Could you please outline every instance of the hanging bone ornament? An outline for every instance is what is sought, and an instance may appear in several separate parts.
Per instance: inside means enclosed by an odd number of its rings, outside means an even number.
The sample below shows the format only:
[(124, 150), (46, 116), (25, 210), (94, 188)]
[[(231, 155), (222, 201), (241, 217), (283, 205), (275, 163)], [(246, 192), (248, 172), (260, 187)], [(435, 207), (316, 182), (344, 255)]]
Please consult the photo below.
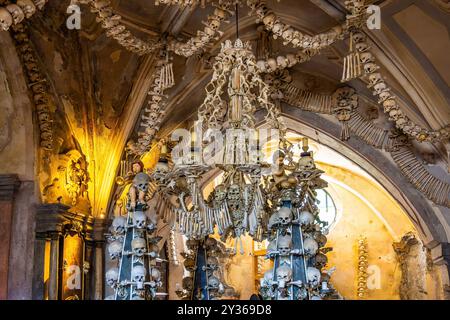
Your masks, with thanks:
[(108, 252), (111, 259), (113, 260), (117, 259), (121, 256), (122, 248), (123, 245), (121, 241), (115, 240), (108, 245)]
[(132, 240), (131, 245), (133, 254), (139, 257), (143, 256), (146, 252), (147, 245), (145, 239), (141, 238), (136, 238)]
[(119, 277), (119, 269), (116, 267), (110, 269), (106, 272), (105, 277), (106, 282), (111, 288), (115, 288), (115, 287), (117, 284)]
[(286, 235), (284, 236), (280, 236), (278, 239), (278, 251), (281, 256), (286, 256), (290, 254), (291, 253), (292, 245), (292, 238), (290, 235)]
[(17, 3), (17, 4), (23, 11), (27, 19), (32, 17), (31, 16), (36, 12), (36, 7), (32, 1), (30, 0), (18, 0)]
[(284, 265), (280, 267), (279, 267), (277, 271), (277, 278), (278, 288), (285, 288), (288, 283), (291, 282), (292, 278), (292, 271), (291, 267)]
[(140, 265), (134, 265), (132, 271), (132, 277), (131, 275), (132, 280), (136, 285), (139, 290), (143, 289), (144, 287), (145, 278), (146, 274), (146, 270), (144, 266)]

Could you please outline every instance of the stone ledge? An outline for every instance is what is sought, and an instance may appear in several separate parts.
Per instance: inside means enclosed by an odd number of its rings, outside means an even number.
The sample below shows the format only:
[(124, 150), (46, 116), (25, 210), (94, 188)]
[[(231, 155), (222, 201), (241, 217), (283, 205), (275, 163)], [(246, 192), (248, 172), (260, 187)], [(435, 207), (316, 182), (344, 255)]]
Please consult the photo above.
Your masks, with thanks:
[(9, 201), (13, 200), (14, 196), (15, 193), (20, 186), (21, 182), (17, 174), (1, 174), (0, 177), (0, 201)]

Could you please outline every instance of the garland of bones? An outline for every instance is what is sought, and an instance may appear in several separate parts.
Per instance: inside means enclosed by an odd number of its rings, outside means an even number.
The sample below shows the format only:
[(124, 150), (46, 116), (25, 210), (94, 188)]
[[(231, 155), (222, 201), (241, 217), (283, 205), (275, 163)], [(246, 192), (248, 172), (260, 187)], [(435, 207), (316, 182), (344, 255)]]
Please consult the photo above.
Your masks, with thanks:
[[(385, 143), (388, 133), (383, 129), (376, 127), (372, 122), (365, 120), (355, 109), (356, 105), (351, 111), (349, 118), (346, 122), (352, 131), (367, 143), (377, 148), (384, 148), (388, 150), (406, 178), (412, 183), (432, 201), (439, 205), (450, 206), (449, 194), (450, 188), (449, 184), (433, 176), (415, 156), (406, 143), (391, 148)], [(271, 31), (275, 37), (283, 37), (285, 45), (289, 43), (295, 47), (302, 47), (299, 53), (258, 61), (257, 66), (261, 73), (271, 73), (289, 68), (297, 64), (306, 61), (349, 33), (351, 23), (347, 22), (331, 29), (330, 31), (313, 36), (307, 36), (289, 26), (282, 24), (273, 12), (267, 9), (264, 1), (251, 0), (247, 2), (251, 9), (256, 13), (258, 18), (257, 22), (263, 22), (266, 28)], [(378, 72), (379, 67), (375, 65), (373, 56), (369, 51), (369, 46), (365, 43), (366, 37), (362, 32), (356, 32), (352, 38), (358, 51), (361, 51), (361, 61), (364, 65), (364, 73), (369, 79), (369, 85), (380, 98), (379, 103), (383, 105), (385, 112), (389, 114), (389, 119), (395, 121), (397, 128), (421, 141), (437, 142), (448, 138), (449, 131), (447, 127), (438, 131), (430, 131), (412, 123), (400, 109), (394, 97)], [(284, 89), (289, 91), (285, 100), (291, 104), (318, 113), (333, 114), (333, 101), (331, 97), (319, 95), (309, 92), (302, 92), (297, 88), (291, 86)], [(166, 112), (161, 111), (158, 118), (143, 116), (143, 120), (148, 120), (143, 125), (147, 130), (142, 134), (137, 147), (131, 143), (127, 146), (131, 153), (141, 154), (147, 150)], [(153, 112), (157, 111), (155, 100), (159, 100), (162, 105), (166, 104), (155, 89), (159, 86), (159, 73), (157, 73), (154, 84), (149, 93), (152, 97), (151, 103)], [(402, 139), (399, 135), (391, 134), (388, 141)], [(181, 49), (177, 52), (187, 52)]]

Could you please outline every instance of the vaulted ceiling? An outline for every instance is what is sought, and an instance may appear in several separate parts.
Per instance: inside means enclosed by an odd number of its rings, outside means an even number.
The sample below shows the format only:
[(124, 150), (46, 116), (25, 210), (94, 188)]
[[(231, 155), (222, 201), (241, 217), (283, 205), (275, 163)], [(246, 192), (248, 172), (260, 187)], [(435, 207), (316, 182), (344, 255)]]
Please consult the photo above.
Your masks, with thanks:
[[(43, 11), (28, 21), (31, 40), (39, 55), (41, 67), (50, 80), (57, 104), (57, 111), (64, 143), (72, 146), (72, 136), (90, 159), (103, 159), (91, 162), (98, 180), (107, 182), (93, 186), (95, 197), (107, 200), (94, 205), (94, 213), (105, 212), (114, 175), (127, 139), (136, 138), (139, 127), (139, 116), (146, 104), (147, 92), (151, 84), (158, 52), (142, 56), (129, 52), (113, 39), (108, 38), (88, 6), (82, 5), (82, 27), (80, 31), (66, 29), (68, 0), (56, 1), (50, 0)], [(408, 117), (426, 128), (439, 129), (450, 123), (450, 38), (450, 10), (448, 0), (382, 0), (373, 2), (381, 7), (382, 21), (381, 30), (366, 31), (373, 44), (374, 52), (389, 83)], [(141, 40), (175, 38), (186, 41), (204, 27), (202, 23), (214, 8), (197, 6), (181, 8), (177, 6), (155, 5), (153, 1), (131, 0), (112, 0), (113, 11), (122, 17), (122, 23)], [(176, 86), (166, 92), (169, 96), (167, 110), (160, 136), (167, 134), (174, 128), (196, 119), (196, 110), (204, 97), (204, 87), (211, 77), (211, 62), (219, 50), (221, 41), (235, 38), (235, 26), (233, 17), (219, 29), (224, 32), (220, 40), (189, 58), (173, 55)], [(314, 34), (326, 31), (345, 19), (344, 0), (272, 0), (267, 3), (284, 22), (308, 34)], [(348, 40), (338, 42), (307, 62), (297, 65), (289, 70), (294, 82), (298, 87), (321, 93), (331, 93), (341, 86), (342, 58), (348, 53)], [(387, 128), (391, 127), (372, 93), (360, 79), (349, 82), (363, 98), (362, 111), (377, 109), (378, 113), (375, 122)], [(239, 31), (241, 38), (252, 42), (254, 49), (260, 34), (256, 18), (248, 15), (249, 9), (244, 5), (240, 8)], [(437, 158), (438, 172), (443, 172), (448, 160), (446, 148), (443, 144), (416, 143), (416, 153), (433, 152)], [(295, 51), (278, 40), (271, 39), (269, 55), (273, 57)], [(450, 180), (444, 173), (443, 179)]]

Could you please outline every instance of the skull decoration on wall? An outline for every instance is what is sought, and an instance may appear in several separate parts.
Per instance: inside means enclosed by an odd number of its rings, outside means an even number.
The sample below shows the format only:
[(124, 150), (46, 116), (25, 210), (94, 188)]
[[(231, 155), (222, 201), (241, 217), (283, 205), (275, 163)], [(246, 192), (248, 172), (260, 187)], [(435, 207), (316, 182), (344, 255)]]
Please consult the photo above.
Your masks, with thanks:
[(127, 220), (125, 217), (119, 216), (117, 217), (115, 217), (112, 223), (113, 232), (117, 235), (122, 235), (125, 233), (126, 229)]
[(116, 267), (110, 269), (106, 272), (105, 279), (106, 277), (106, 282), (110, 287), (114, 288), (116, 285), (118, 281), (119, 277), (119, 269)]
[(315, 169), (315, 165), (314, 160), (311, 156), (303, 156), (299, 159), (298, 164), (299, 171), (311, 171)]
[(144, 266), (140, 265), (135, 265), (137, 266), (133, 266), (132, 273), (132, 281), (136, 283), (137, 289), (143, 289), (145, 280), (146, 270)]
[(315, 255), (317, 253), (318, 249), (318, 245), (316, 241), (312, 238), (310, 237), (306, 237), (304, 240), (304, 251), (306, 255), (311, 256)]
[(213, 275), (208, 278), (208, 285), (210, 290), (219, 290), (219, 288), (221, 284), (220, 280), (215, 276), (214, 277)]
[(134, 256), (135, 255), (139, 257), (144, 255), (146, 251), (146, 243), (145, 239), (141, 238), (136, 238), (132, 240), (131, 245)]
[(292, 271), (291, 267), (284, 265), (277, 269), (277, 277), (278, 287), (281, 288), (285, 288), (288, 283), (291, 282), (292, 278)]
[(143, 229), (146, 227), (147, 223), (147, 217), (143, 211), (135, 211), (133, 214), (133, 223), (135, 227), (139, 229)]
[(121, 255), (122, 249), (122, 242), (115, 240), (108, 245), (108, 252), (112, 260), (118, 259)]
[(307, 211), (302, 211), (299, 216), (299, 221), (301, 225), (309, 225), (313, 223), (315, 219), (314, 220), (314, 216), (311, 212)]
[(275, 212), (270, 216), (268, 224), (268, 229), (271, 229), (278, 224), (279, 224), (279, 213), (277, 212)]
[(11, 14), (4, 8), (0, 7), (0, 29), (6, 32), (13, 23), (13, 18)]
[(292, 238), (290, 235), (286, 235), (284, 236), (280, 236), (278, 240), (278, 251), (280, 255), (285, 256), (290, 254), (292, 246)]
[(281, 207), (279, 211), (278, 212), (279, 219), (279, 223), (284, 226), (288, 225), (292, 220), (292, 211), (290, 208), (286, 207)]
[(307, 280), (308, 284), (312, 287), (316, 287), (319, 285), (321, 277), (321, 273), (317, 268), (313, 267), (308, 267), (307, 270)]

